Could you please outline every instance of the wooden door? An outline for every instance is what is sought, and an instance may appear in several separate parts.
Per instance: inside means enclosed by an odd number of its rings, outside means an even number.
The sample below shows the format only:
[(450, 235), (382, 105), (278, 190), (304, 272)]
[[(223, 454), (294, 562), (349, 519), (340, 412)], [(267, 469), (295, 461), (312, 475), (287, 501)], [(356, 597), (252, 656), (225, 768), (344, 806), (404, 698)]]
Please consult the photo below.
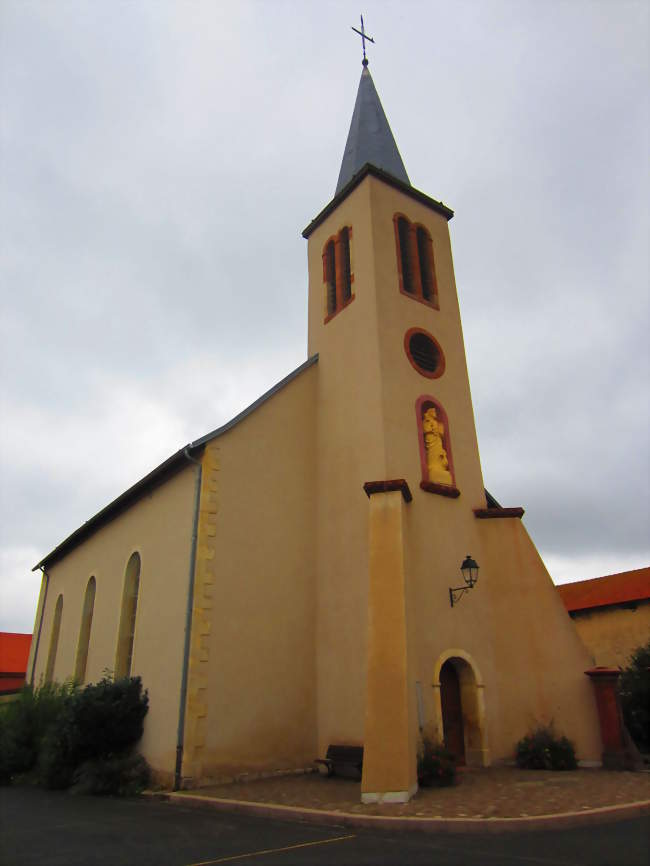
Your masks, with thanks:
[(465, 752), (463, 722), (460, 686), (457, 672), (452, 663), (448, 661), (443, 666), (440, 672), (440, 682), (444, 740), (445, 746), (455, 757), (458, 764), (465, 764)]

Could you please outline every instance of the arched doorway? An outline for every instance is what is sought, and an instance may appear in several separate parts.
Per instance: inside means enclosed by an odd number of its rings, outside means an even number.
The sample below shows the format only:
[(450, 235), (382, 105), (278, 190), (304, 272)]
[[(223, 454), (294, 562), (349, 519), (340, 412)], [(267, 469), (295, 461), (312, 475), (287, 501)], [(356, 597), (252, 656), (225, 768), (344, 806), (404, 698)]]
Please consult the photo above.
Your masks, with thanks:
[(460, 683), (457, 671), (452, 661), (448, 660), (440, 670), (440, 692), (444, 745), (454, 756), (458, 764), (465, 765), (465, 743)]
[(481, 675), (472, 657), (462, 649), (450, 649), (443, 653), (436, 662), (433, 681), (434, 701), (434, 725), (437, 738), (456, 756), (458, 763), (465, 763), (469, 766), (486, 766), (490, 764), (485, 719), (484, 688)]

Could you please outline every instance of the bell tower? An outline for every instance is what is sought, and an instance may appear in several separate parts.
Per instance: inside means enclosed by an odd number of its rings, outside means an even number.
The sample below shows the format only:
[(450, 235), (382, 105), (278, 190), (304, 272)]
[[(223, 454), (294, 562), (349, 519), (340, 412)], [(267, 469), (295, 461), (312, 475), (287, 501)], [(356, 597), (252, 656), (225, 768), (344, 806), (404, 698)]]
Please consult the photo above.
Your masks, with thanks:
[(309, 276), (309, 316), (308, 355), (318, 353), (325, 395), (335, 397), (348, 403), (344, 436), (347, 449), (357, 449), (349, 439), (354, 418), (361, 410), (359, 447), (366, 450), (373, 439), (375, 477), (393, 478), (406, 475), (428, 493), (450, 499), (470, 496), (475, 507), (485, 507), (485, 501), (455, 281), (448, 224), (452, 210), (412, 187), (366, 62), (362, 72), (334, 198), (302, 233), (308, 240)]
[[(302, 233), (308, 241), (309, 281), (308, 355), (319, 354), (318, 435), (318, 562), (319, 582), (317, 659), (319, 698), (319, 747), (352, 740), (364, 745), (363, 797), (367, 801), (408, 799), (416, 789), (417, 707), (412, 685), (415, 680), (413, 564), (426, 553), (413, 539), (455, 536), (459, 512), (486, 506), (467, 371), (448, 226), (452, 210), (412, 187), (365, 59), (334, 197)], [(343, 682), (333, 655), (327, 651), (333, 639), (344, 644), (349, 665)], [(456, 571), (454, 546), (440, 545), (435, 554), (441, 569)]]

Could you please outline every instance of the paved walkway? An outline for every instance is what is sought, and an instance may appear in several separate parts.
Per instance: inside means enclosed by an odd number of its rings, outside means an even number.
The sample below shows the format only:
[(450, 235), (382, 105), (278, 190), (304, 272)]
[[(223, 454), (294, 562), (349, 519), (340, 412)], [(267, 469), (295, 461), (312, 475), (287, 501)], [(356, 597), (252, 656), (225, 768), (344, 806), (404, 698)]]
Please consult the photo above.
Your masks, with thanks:
[(219, 799), (253, 802), (332, 812), (400, 817), (475, 819), (517, 818), (578, 812), (650, 801), (650, 774), (599, 770), (580, 770), (567, 772), (529, 771), (503, 767), (466, 770), (459, 774), (459, 782), (454, 787), (421, 789), (408, 804), (366, 805), (360, 803), (360, 783), (335, 777), (328, 778), (315, 773), (236, 783), (198, 789), (186, 794)]

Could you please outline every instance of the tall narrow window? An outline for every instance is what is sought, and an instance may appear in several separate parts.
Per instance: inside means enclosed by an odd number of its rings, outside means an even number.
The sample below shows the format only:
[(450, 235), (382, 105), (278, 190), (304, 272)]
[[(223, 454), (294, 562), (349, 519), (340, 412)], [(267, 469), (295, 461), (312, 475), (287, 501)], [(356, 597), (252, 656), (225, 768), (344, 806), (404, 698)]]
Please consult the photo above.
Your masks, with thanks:
[(325, 323), (353, 300), (352, 285), (354, 278), (352, 267), (351, 244), (352, 229), (344, 226), (337, 234), (329, 239), (323, 250), (323, 276), (325, 287), (326, 310)]
[(75, 681), (82, 685), (85, 679), (90, 638), (94, 606), (96, 587), (95, 577), (91, 577), (88, 582), (84, 598), (81, 623), (78, 642), (75, 666)]
[(62, 616), (63, 602), (63, 597), (61, 593), (57, 599), (55, 607), (50, 638), (48, 655), (45, 676), (45, 681), (49, 683), (53, 681), (54, 672), (57, 653)]
[(434, 308), (439, 309), (437, 284), (435, 270), (431, 235), (425, 227), (412, 223), (403, 215), (395, 214), (394, 221), (397, 251), (399, 286), (401, 292)]
[(350, 230), (345, 226), (339, 233), (341, 268), (341, 296), (343, 305), (347, 303), (351, 297), (351, 267), (350, 244)]
[(335, 256), (335, 242), (331, 239), (326, 246), (324, 254), (324, 262), (325, 278), (327, 297), (327, 313), (329, 317), (336, 312), (337, 306), (336, 269)]
[(131, 555), (126, 568), (121, 611), (115, 667), (115, 678), (118, 679), (130, 676), (131, 672), (135, 632), (138, 599), (139, 591), (141, 562), (139, 554), (136, 552)]
[(422, 296), (425, 301), (432, 302), (436, 300), (437, 294), (435, 282), (435, 275), (433, 267), (432, 241), (430, 236), (426, 230), (420, 226), (416, 231), (418, 255), (421, 276)]
[(410, 229), (410, 223), (404, 217), (400, 217), (397, 222), (398, 234), (399, 254), (401, 267), (402, 285), (404, 291), (410, 294), (415, 294), (413, 268), (409, 239)]

